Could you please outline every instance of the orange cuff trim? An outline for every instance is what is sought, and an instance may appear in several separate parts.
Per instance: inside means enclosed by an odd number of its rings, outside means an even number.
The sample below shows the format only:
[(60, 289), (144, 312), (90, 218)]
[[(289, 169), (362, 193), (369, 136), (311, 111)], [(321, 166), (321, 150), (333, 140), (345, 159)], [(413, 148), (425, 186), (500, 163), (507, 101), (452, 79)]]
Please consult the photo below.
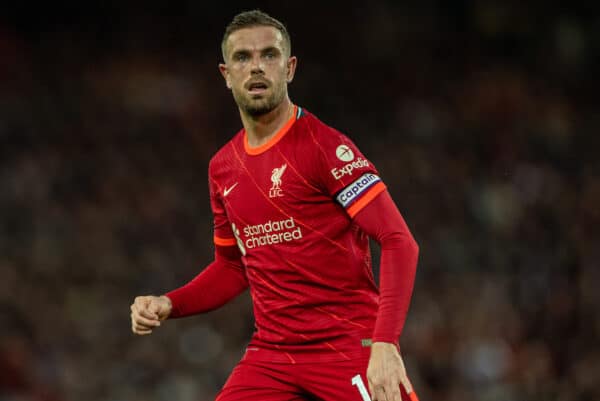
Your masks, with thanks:
[(232, 246), (237, 244), (236, 239), (234, 238), (222, 238), (215, 236), (214, 237), (214, 243), (219, 246)]
[(291, 117), (279, 131), (268, 141), (264, 144), (257, 147), (251, 147), (248, 143), (248, 138), (247, 133), (244, 133), (244, 148), (246, 152), (250, 155), (257, 155), (262, 153), (266, 151), (278, 143), (289, 130), (296, 120), (297, 113), (298, 107), (294, 104), (294, 110)]
[(378, 195), (385, 190), (386, 190), (386, 186), (381, 181), (373, 186), (370, 190), (357, 201), (348, 208), (347, 211), (348, 215), (352, 218), (369, 203)]

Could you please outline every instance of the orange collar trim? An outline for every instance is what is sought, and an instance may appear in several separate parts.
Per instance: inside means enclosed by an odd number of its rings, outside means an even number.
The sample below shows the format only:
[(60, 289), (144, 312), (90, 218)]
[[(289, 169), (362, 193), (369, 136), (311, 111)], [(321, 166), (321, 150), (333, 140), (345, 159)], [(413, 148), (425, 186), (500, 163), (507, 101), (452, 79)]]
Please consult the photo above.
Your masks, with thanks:
[(267, 142), (257, 147), (251, 147), (248, 143), (248, 137), (246, 132), (244, 132), (244, 148), (246, 152), (250, 155), (258, 155), (266, 151), (278, 143), (289, 130), (296, 120), (298, 107), (294, 104), (294, 110), (292, 115), (282, 128)]

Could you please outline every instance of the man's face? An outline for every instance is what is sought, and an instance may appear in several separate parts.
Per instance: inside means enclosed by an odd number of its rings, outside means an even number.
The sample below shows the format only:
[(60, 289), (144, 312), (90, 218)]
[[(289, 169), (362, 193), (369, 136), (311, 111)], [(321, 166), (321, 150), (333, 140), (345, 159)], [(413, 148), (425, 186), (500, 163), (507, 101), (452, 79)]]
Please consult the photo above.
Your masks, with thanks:
[(265, 114), (276, 108), (284, 99), (287, 95), (287, 83), (292, 81), (296, 65), (296, 57), (288, 57), (284, 40), (280, 31), (273, 27), (267, 26), (257, 26), (234, 31), (228, 38), (226, 44), (226, 57), (225, 64), (220, 64), (219, 68), (233, 94), (235, 101), (243, 111), (253, 116), (257, 116)]

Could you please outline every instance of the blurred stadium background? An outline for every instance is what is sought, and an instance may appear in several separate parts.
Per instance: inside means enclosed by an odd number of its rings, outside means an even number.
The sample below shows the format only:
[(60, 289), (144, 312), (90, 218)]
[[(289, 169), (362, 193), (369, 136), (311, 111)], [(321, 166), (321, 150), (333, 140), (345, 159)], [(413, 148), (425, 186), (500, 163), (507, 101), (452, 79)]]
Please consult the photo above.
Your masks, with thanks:
[(0, 401), (211, 401), (240, 356), (254, 326), (248, 295), (207, 316), (171, 321), (150, 337), (135, 337), (130, 333), (129, 305), (135, 295), (164, 292), (189, 280), (212, 258), (211, 219), (207, 191), (207, 163), (212, 154), (241, 127), (236, 108), (217, 71), (222, 31), (235, 13), (257, 6), (287, 23), (300, 67), (290, 89), (292, 100), (352, 137), (379, 169), (422, 249), (412, 306), (401, 343), (408, 369), (422, 400), (449, 401), (591, 401), (600, 399), (600, 268), (600, 196), (599, 135), (600, 7), (591, 2), (547, 2), (426, 0), (419, 2), (346, 2), (342, 5), (304, 2), (162, 2), (56, 3), (3, 5), (0, 18)]

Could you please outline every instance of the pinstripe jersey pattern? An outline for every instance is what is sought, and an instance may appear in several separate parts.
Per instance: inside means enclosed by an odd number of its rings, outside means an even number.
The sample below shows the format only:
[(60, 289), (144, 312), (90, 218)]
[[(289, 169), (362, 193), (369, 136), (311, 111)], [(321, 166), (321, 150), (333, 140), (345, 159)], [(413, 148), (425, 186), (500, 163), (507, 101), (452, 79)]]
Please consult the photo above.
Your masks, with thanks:
[(258, 148), (249, 148), (244, 130), (235, 135), (211, 160), (209, 170), (211, 204), (214, 217), (214, 241), (220, 246), (239, 246), (253, 302), (256, 331), (246, 352), (246, 357), (275, 362), (331, 361), (357, 358), (362, 352), (363, 340), (371, 337), (377, 311), (378, 291), (373, 279), (367, 236), (352, 221), (352, 217), (385, 189), (377, 171), (348, 137), (328, 126), (307, 111), (296, 106), (294, 115), (268, 143)]

